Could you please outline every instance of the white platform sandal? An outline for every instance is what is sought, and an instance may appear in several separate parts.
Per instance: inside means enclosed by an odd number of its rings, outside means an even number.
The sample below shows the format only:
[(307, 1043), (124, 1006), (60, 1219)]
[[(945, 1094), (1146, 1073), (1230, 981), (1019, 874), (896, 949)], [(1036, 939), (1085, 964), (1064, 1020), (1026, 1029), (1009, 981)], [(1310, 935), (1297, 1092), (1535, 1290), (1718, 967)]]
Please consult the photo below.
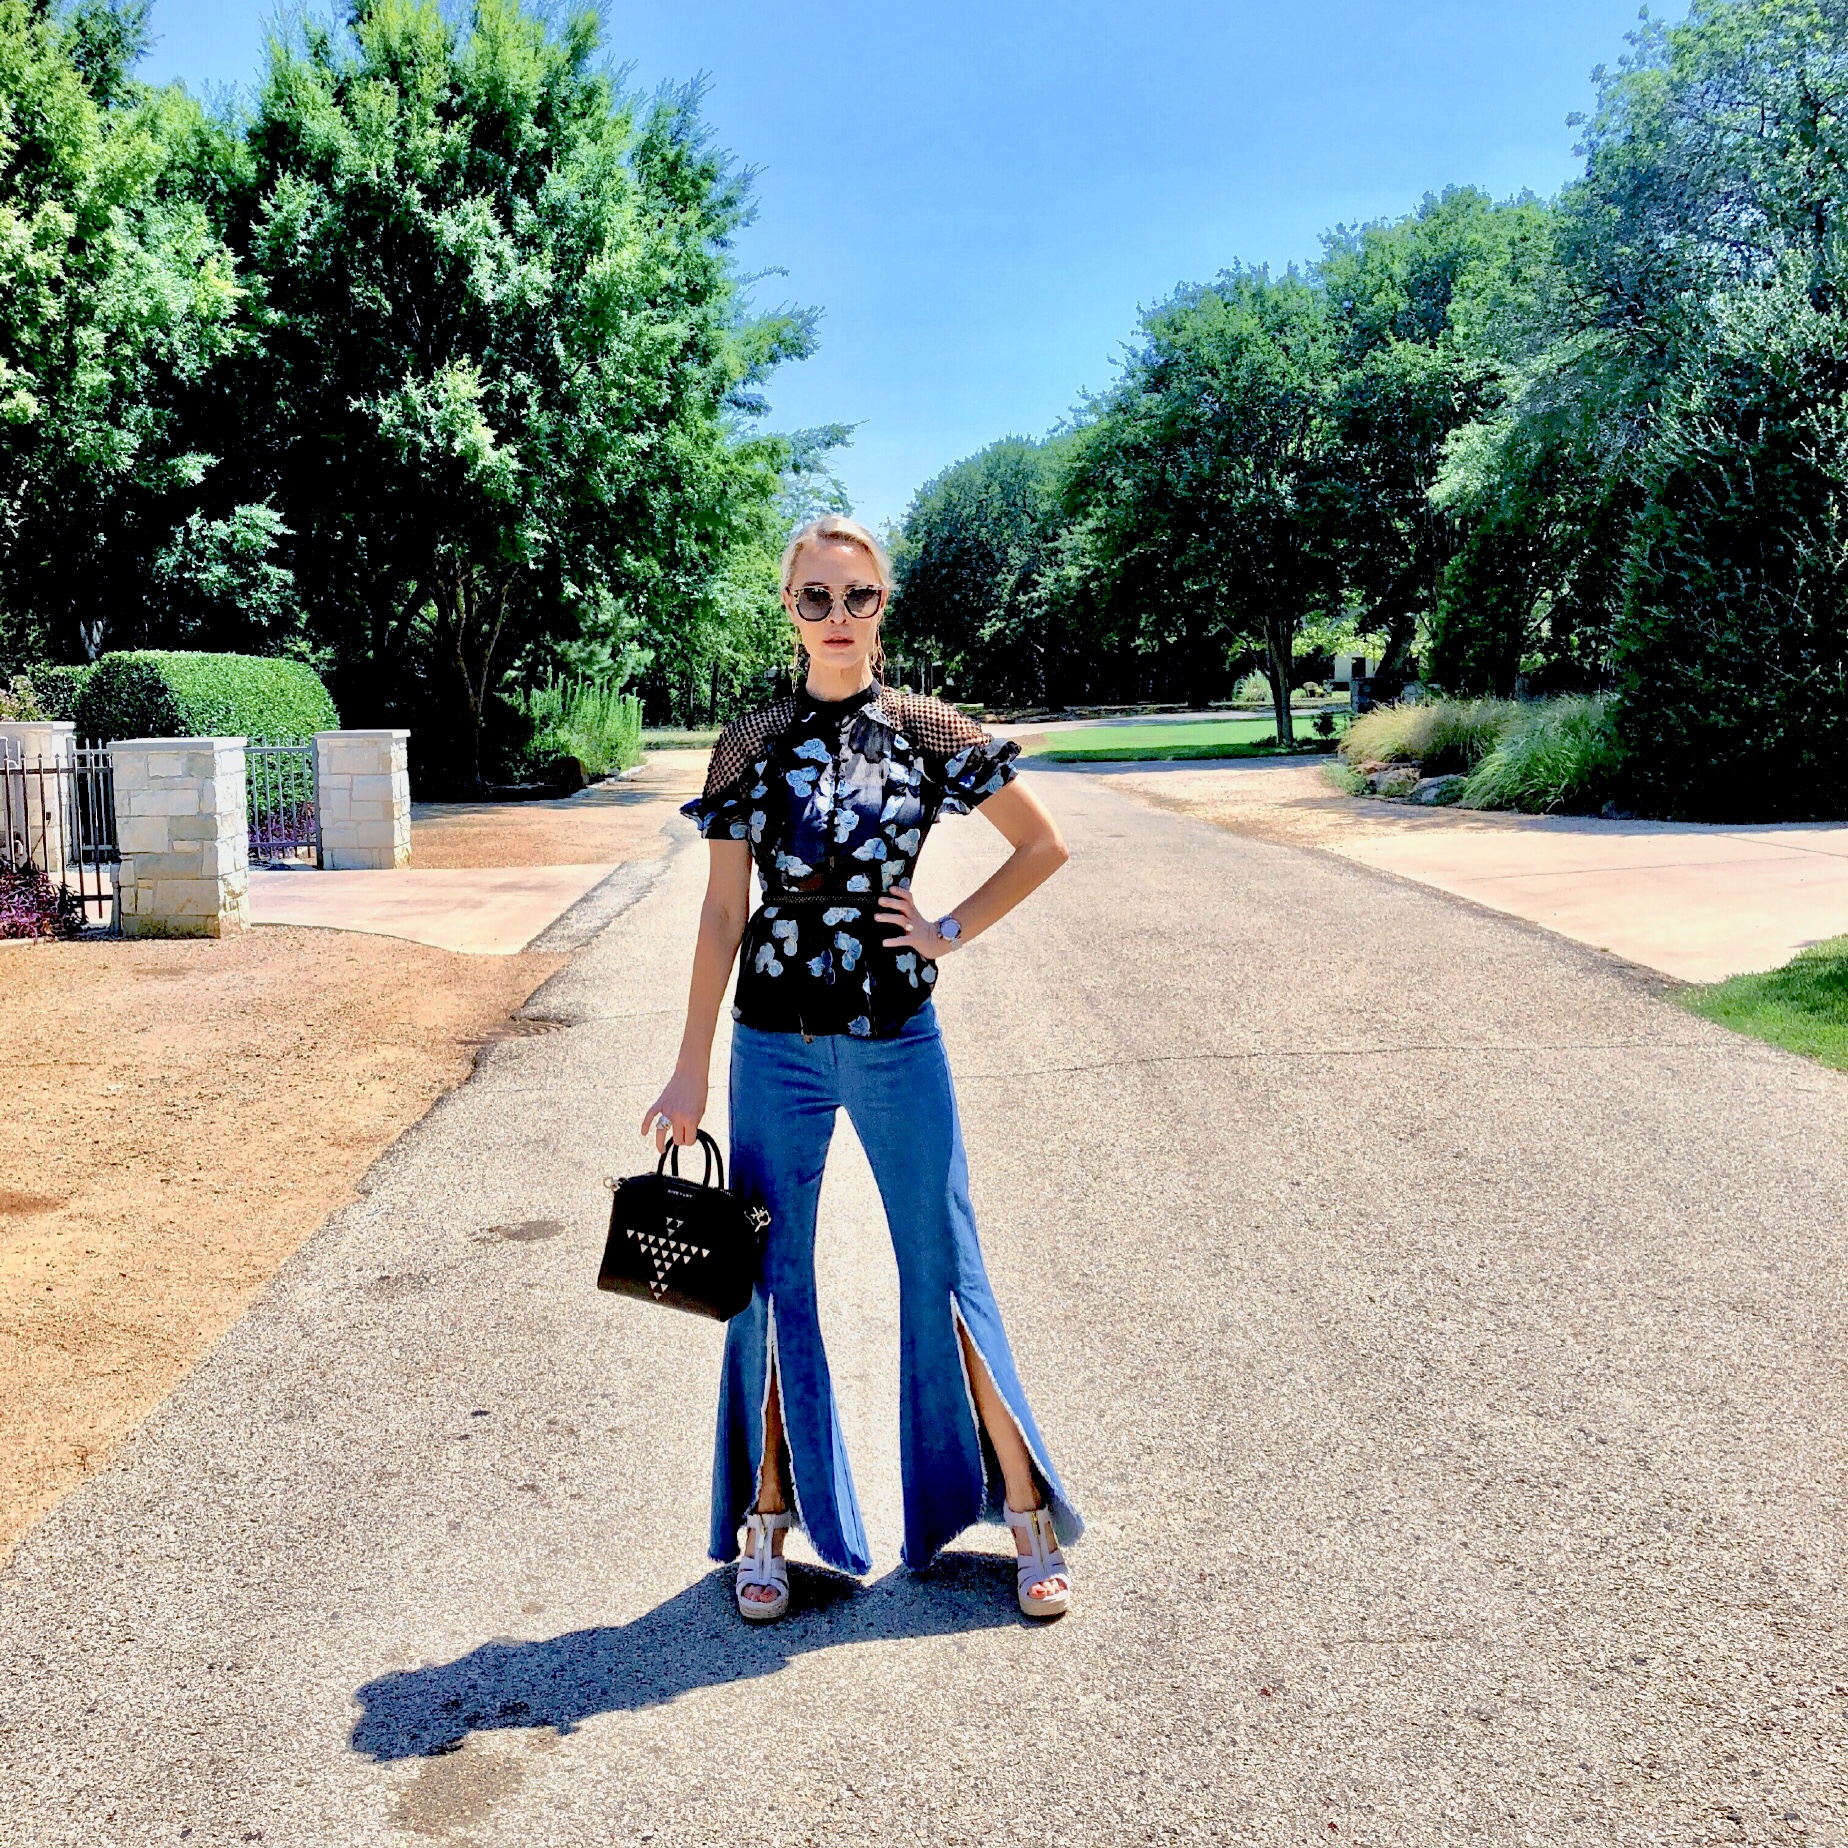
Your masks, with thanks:
[[(778, 1620), (786, 1613), (790, 1600), (788, 1568), (785, 1560), (772, 1552), (771, 1534), (790, 1528), (792, 1519), (788, 1512), (746, 1514), (744, 1524), (748, 1537), (747, 1548), (738, 1561), (735, 1584), (735, 1596), (739, 1612), (747, 1621), (762, 1623)], [(746, 1587), (769, 1587), (777, 1594), (767, 1601), (745, 1597)]]
[[(1047, 1619), (1064, 1615), (1071, 1605), (1071, 1577), (1057, 1542), (1049, 1506), (1019, 1511), (1009, 1507), (1004, 1509), (1007, 1526), (1029, 1536), (1029, 1551), (1017, 1559), (1017, 1600), (1022, 1613), (1033, 1619)], [(1063, 1580), (1063, 1589), (1037, 1598), (1030, 1595), (1031, 1587), (1049, 1579)]]

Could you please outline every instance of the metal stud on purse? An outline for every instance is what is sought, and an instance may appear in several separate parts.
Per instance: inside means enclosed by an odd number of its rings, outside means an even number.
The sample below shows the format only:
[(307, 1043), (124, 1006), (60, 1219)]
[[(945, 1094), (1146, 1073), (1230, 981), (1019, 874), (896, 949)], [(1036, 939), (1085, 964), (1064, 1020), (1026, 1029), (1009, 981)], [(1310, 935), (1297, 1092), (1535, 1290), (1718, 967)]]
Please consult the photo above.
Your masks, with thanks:
[(759, 1272), (770, 1216), (762, 1206), (750, 1205), (726, 1188), (723, 1158), (714, 1139), (702, 1129), (697, 1136), (706, 1158), (703, 1178), (697, 1183), (679, 1176), (678, 1146), (670, 1140), (653, 1172), (609, 1182), (613, 1192), (610, 1228), (598, 1276), (599, 1288), (719, 1320), (728, 1320), (748, 1306)]

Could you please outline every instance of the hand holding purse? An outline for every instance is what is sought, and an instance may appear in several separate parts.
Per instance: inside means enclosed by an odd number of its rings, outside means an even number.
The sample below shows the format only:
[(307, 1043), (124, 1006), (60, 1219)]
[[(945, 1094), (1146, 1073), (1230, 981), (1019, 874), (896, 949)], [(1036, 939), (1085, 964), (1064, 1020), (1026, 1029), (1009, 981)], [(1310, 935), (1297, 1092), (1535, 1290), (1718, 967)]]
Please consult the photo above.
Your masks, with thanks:
[(698, 1184), (679, 1176), (679, 1146), (670, 1140), (653, 1172), (610, 1182), (614, 1194), (609, 1232), (598, 1276), (599, 1288), (723, 1321), (731, 1319), (748, 1305), (760, 1271), (770, 1216), (762, 1206), (750, 1206), (726, 1188), (723, 1158), (714, 1139), (702, 1129), (697, 1136), (706, 1158), (703, 1177)]

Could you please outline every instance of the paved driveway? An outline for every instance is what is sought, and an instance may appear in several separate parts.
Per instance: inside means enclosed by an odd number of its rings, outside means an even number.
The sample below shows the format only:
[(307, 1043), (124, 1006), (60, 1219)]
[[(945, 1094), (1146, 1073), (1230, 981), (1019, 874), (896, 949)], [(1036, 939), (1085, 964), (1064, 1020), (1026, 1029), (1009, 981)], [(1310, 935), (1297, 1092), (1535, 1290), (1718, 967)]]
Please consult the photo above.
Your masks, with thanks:
[(1703, 983), (1778, 967), (1814, 943), (1848, 933), (1848, 823), (1727, 826), (1478, 812), (1337, 795), (1324, 778), (1326, 762), (1245, 762), (1087, 767), (1164, 806), (1207, 817), (1244, 833), (1317, 845), (1366, 865), (1462, 897), (1683, 981)]
[[(1676, 1843), (1842, 1839), (1848, 1764), (1842, 1520), (1848, 1096), (1843, 1079), (1669, 1009), (1608, 959), (1362, 868), (1138, 807), (1100, 778), (1047, 774), (1075, 861), (1022, 916), (948, 965), (943, 999), (992, 1269), (1046, 1433), (1089, 1520), (1076, 1616), (1042, 1631), (1014, 1619), (997, 1539), (981, 1533), (923, 1580), (897, 1573), (894, 1278), (868, 1175), (844, 1130), (824, 1202), (823, 1300), (879, 1567), (864, 1590), (808, 1571), (789, 1623), (746, 1633), (701, 1551), (718, 1330), (595, 1295), (601, 1174), (636, 1163), (630, 1128), (670, 1059), (702, 871), (695, 848), (534, 1003), (559, 1029), (504, 1044), (377, 1168), (366, 1196), (317, 1235), (120, 1458), (36, 1528), (0, 1580), (0, 1844), (846, 1842)], [(926, 865), (926, 898), (954, 897), (994, 858), (986, 828), (947, 824)]]

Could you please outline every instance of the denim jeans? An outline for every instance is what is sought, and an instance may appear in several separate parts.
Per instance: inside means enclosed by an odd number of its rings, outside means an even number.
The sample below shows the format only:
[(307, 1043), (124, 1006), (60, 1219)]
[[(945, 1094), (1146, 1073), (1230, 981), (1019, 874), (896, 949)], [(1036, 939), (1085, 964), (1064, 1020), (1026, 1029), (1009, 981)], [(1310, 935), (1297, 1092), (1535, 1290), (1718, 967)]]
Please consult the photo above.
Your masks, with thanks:
[(900, 1280), (900, 1438), (905, 1517), (904, 1560), (919, 1568), (973, 1522), (1001, 1519), (1004, 1497), (997, 1460), (978, 1419), (958, 1332), (960, 1323), (1004, 1398), (1035, 1465), (1061, 1541), (1076, 1540), (1084, 1524), (1064, 1493), (1019, 1380), (978, 1245), (953, 1085), (933, 1005), (927, 1005), (891, 1039), (865, 1039), (734, 1028), (730, 1086), (730, 1137), (734, 1184), (770, 1210), (771, 1226), (761, 1280), (751, 1303), (728, 1326), (717, 1422), (710, 1555), (721, 1562), (737, 1556), (737, 1527), (756, 1497), (771, 1365), (778, 1376), (789, 1472), (783, 1484), (796, 1521), (827, 1564), (858, 1576), (871, 1564), (822, 1341), (815, 1297), (814, 1244), (819, 1193), (837, 1108), (845, 1106), (878, 1183), (894, 1245)]

